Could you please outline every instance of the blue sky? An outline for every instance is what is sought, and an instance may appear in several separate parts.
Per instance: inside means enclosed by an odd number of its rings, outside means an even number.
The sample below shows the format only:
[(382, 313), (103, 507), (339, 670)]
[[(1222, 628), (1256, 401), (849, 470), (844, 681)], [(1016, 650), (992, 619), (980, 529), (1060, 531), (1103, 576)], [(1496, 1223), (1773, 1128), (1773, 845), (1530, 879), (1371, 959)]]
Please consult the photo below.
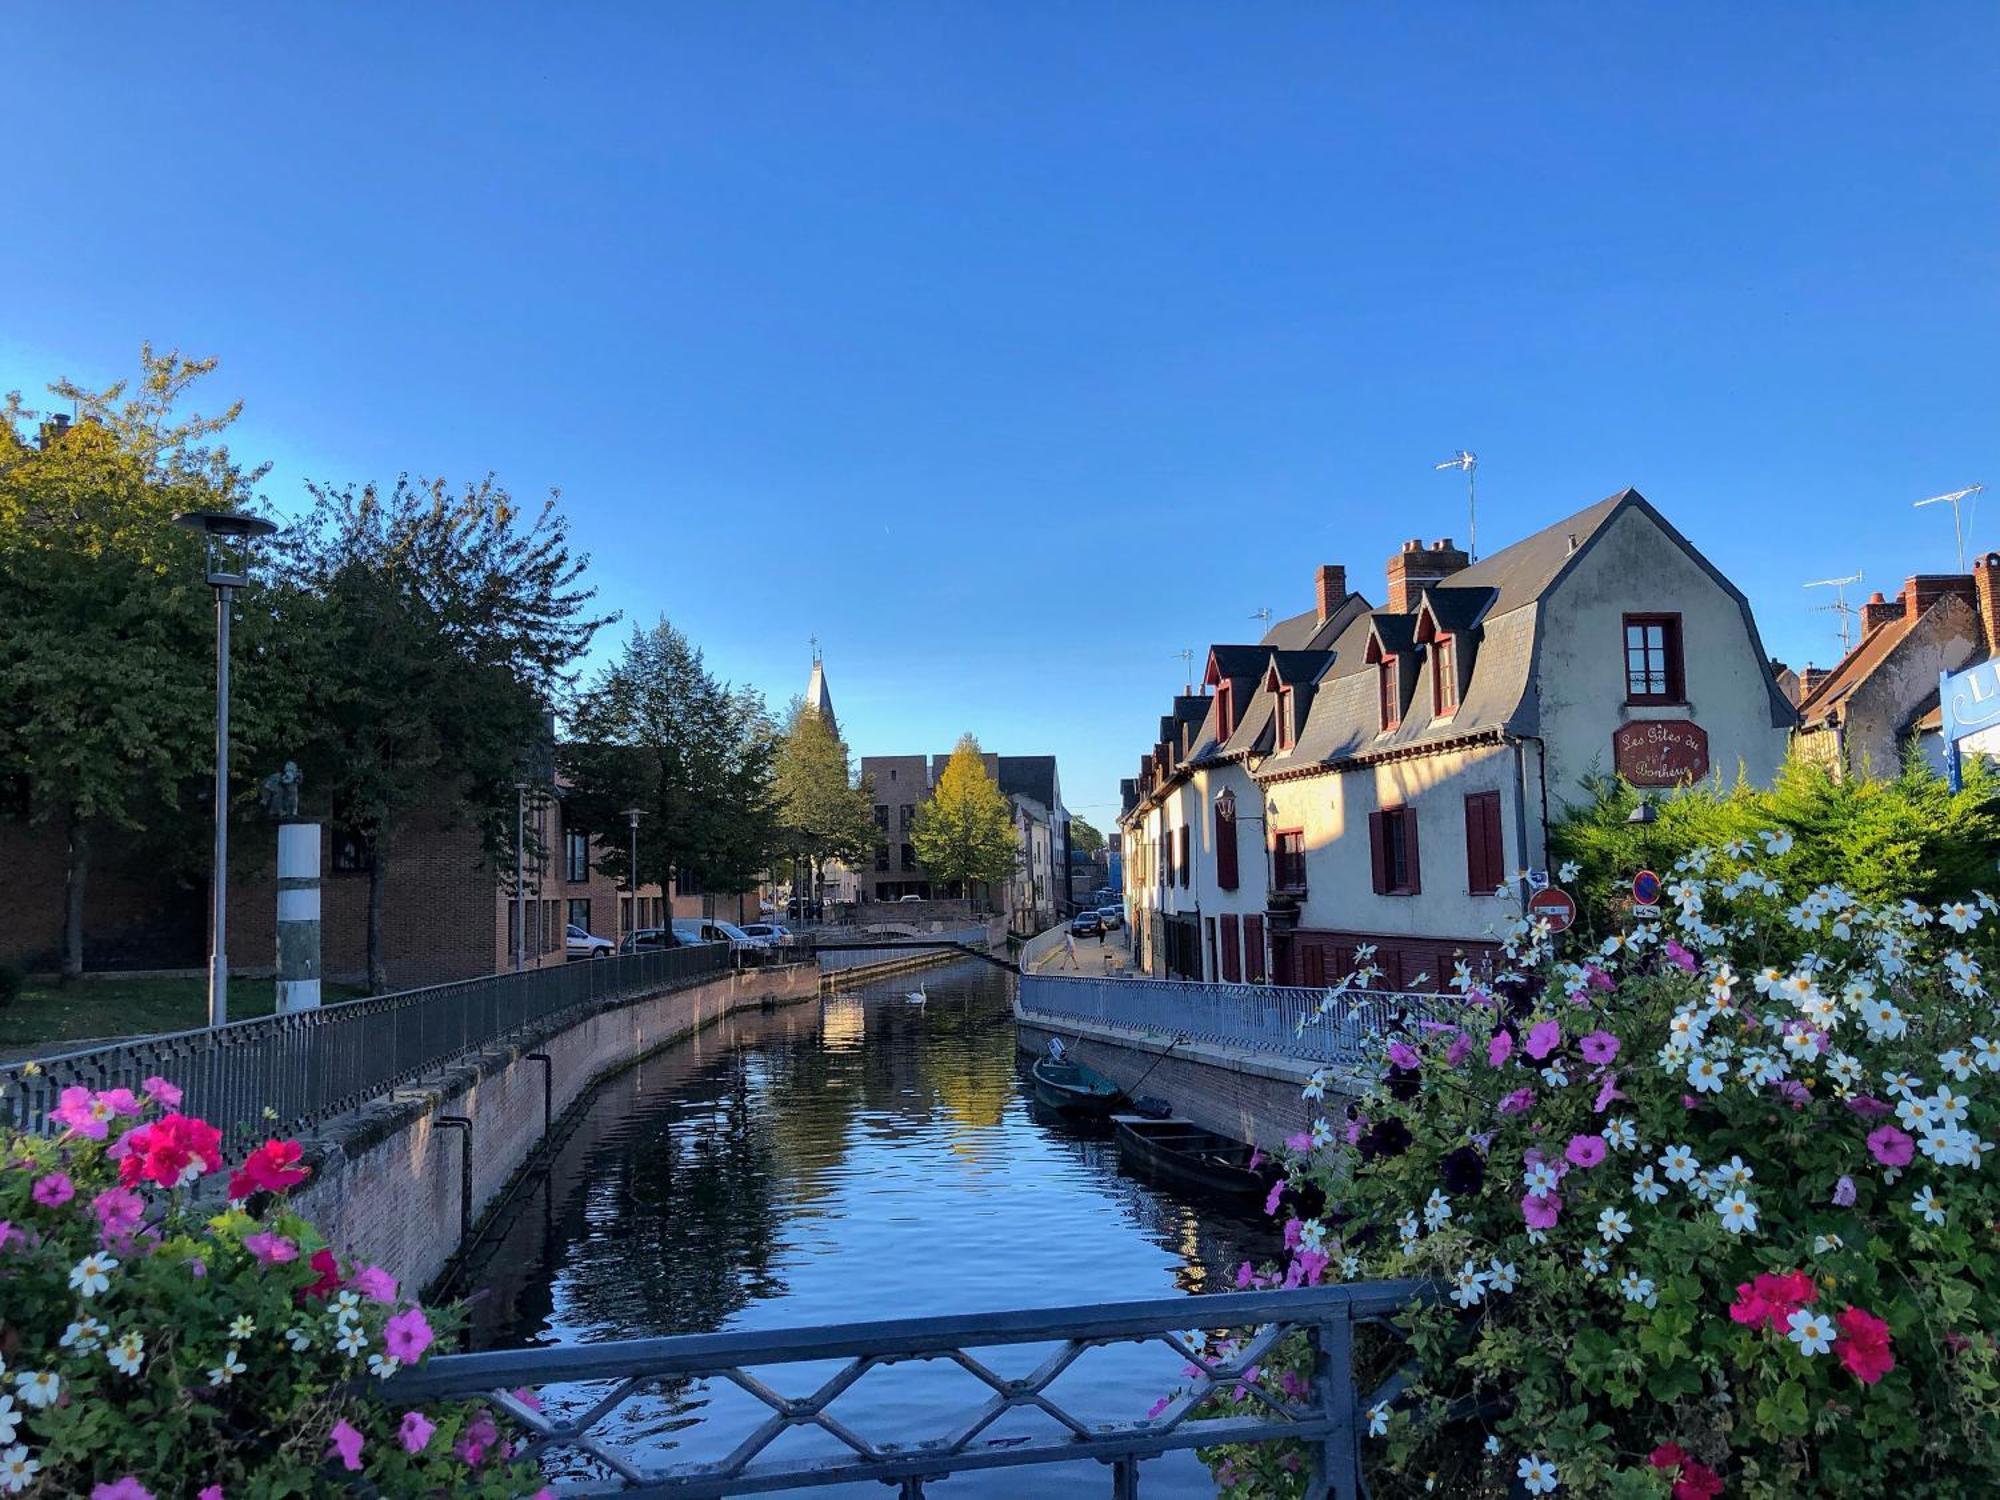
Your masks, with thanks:
[(13, 8), (0, 121), (14, 167), (0, 237), (0, 389), (125, 374), (142, 339), (222, 357), (218, 388), (249, 402), (240, 446), (273, 459), (272, 503), (295, 508), (301, 479), (496, 472), (521, 495), (559, 484), (606, 604), (687, 629), (721, 672), (782, 700), (803, 688), (814, 633), (858, 753), (943, 750), (966, 728), (1003, 753), (1058, 753), (1069, 801), (1101, 823), (1181, 674), (1179, 649), (1254, 636), (1253, 610), (1307, 608), (1314, 564), (1340, 561), (1371, 597), (1400, 538), (1463, 533), (1463, 482), (1430, 466), (1461, 445), (1479, 452), (1484, 550), (1632, 483), (1749, 592), (1772, 652), (1829, 663), (1838, 641), (1803, 581), (1865, 569), (1869, 588), (1952, 563), (1949, 517), (1909, 502), (1983, 478), (1997, 489), (1974, 543), (2000, 543), (1996, 357), (2000, 10), (1988, 5), (730, 5)]

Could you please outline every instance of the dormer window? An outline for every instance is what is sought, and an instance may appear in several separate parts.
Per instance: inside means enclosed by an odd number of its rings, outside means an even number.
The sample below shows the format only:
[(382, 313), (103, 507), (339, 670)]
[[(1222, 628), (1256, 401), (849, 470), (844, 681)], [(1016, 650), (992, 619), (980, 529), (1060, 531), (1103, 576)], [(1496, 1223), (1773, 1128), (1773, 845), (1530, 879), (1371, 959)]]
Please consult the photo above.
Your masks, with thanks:
[(1385, 734), (1399, 727), (1401, 718), (1400, 686), (1398, 660), (1394, 655), (1381, 656), (1377, 669), (1380, 730)]
[(1446, 718), (1454, 714), (1458, 705), (1458, 684), (1455, 637), (1449, 634), (1442, 634), (1436, 638), (1431, 647), (1433, 676), (1433, 712), (1435, 717)]
[(1234, 728), (1233, 694), (1230, 683), (1226, 680), (1217, 686), (1216, 695), (1217, 740), (1226, 740), (1233, 734)]
[(1295, 743), (1296, 729), (1294, 714), (1294, 693), (1291, 687), (1281, 687), (1276, 693), (1276, 726), (1275, 730), (1276, 750), (1289, 751)]

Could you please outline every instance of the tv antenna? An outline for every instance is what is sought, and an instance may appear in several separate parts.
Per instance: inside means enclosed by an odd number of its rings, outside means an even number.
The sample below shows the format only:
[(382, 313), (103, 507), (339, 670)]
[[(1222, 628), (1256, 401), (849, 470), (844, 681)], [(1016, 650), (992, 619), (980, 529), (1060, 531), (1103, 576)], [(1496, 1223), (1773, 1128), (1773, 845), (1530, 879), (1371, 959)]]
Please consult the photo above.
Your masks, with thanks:
[(1966, 562), (1961, 504), (1971, 498), (1976, 510), (1976, 495), (1983, 491), (1983, 485), (1975, 483), (1965, 488), (1914, 502), (1912, 508), (1921, 508), (1942, 503), (1950, 503), (1952, 507), (1957, 548), (1957, 569), (1962, 575), (1966, 570)]
[(1835, 589), (1835, 597), (1832, 603), (1813, 607), (1818, 612), (1833, 612), (1839, 614), (1843, 659), (1849, 652), (1854, 618), (1858, 612), (1845, 598), (1845, 587), (1862, 581), (1863, 573), (1859, 570), (1852, 576), (1811, 581), (1805, 584), (1805, 588), (1828, 587)]
[(1184, 690), (1183, 696), (1192, 696), (1192, 660), (1194, 653), (1192, 648), (1184, 648), (1172, 654), (1182, 660), (1187, 684)]
[(1268, 606), (1253, 611), (1248, 618), (1258, 621), (1267, 630), (1274, 611)]
[(1476, 485), (1475, 474), (1477, 463), (1477, 455), (1465, 450), (1460, 450), (1450, 459), (1434, 465), (1434, 472), (1449, 469), (1462, 469), (1466, 475), (1468, 486), (1468, 554), (1471, 560), (1477, 561), (1476, 530)]

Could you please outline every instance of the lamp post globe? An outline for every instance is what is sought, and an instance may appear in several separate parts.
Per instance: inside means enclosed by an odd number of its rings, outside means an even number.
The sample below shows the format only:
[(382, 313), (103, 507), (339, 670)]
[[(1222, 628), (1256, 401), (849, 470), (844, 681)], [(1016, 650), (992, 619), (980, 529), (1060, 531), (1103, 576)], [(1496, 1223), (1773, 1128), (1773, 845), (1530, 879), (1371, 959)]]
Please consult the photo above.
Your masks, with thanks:
[(205, 537), (205, 578), (216, 594), (216, 743), (214, 780), (214, 843), (211, 888), (211, 940), (209, 960), (209, 1025), (218, 1027), (228, 1020), (227, 885), (229, 778), (230, 636), (234, 591), (247, 583), (250, 544), (279, 530), (275, 524), (258, 516), (235, 512), (197, 511), (176, 514), (174, 522)]

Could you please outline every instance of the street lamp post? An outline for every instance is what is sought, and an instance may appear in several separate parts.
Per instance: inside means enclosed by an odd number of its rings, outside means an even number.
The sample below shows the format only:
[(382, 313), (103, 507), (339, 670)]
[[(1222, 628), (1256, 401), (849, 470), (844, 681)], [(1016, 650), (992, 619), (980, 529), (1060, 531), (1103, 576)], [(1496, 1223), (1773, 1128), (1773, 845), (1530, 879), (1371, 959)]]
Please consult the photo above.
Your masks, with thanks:
[(188, 512), (174, 517), (176, 523), (205, 536), (205, 577), (216, 593), (216, 733), (213, 866), (211, 888), (212, 917), (209, 971), (209, 1025), (221, 1026), (228, 1020), (227, 889), (229, 774), (230, 641), (234, 591), (248, 582), (247, 566), (250, 542), (278, 530), (272, 522), (252, 515), (222, 512)]
[[(629, 839), (627, 934), (636, 933), (638, 926), (637, 889), (637, 832), (642, 810), (636, 807), (624, 809), (624, 814), (628, 819)], [(637, 953), (636, 939), (632, 945), (632, 951)]]

